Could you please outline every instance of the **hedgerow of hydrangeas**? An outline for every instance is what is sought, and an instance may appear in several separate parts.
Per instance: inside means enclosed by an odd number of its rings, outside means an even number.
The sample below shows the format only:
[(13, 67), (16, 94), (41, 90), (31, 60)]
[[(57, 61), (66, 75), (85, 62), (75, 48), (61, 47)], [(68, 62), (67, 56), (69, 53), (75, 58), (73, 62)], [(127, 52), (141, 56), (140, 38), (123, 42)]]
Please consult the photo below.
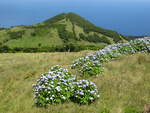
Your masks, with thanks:
[[(89, 81), (84, 80), (80, 81), (77, 81), (75, 77), (66, 69), (64, 69), (59, 66), (53, 66), (49, 71), (49, 72), (42, 74), (40, 78), (38, 79), (36, 84), (33, 84), (35, 97), (35, 104), (38, 106), (45, 106), (48, 104), (53, 104), (62, 103), (71, 99), (75, 101), (74, 99), (77, 97), (78, 103), (83, 104), (90, 103), (97, 99), (98, 95), (98, 92), (95, 84)], [(84, 93), (84, 95), (79, 96), (77, 93), (78, 91), (79, 93), (82, 89)], [(88, 92), (90, 91), (95, 91), (94, 93)], [(83, 84), (83, 87), (80, 87), (82, 86)], [(81, 99), (78, 98), (80, 97)], [(78, 86), (79, 84), (80, 86)]]
[(71, 98), (74, 102), (82, 104), (89, 104), (93, 102), (97, 99), (99, 98), (98, 90), (96, 86), (93, 82), (86, 80), (78, 80), (76, 83), (75, 81), (73, 85), (74, 85), (73, 95), (74, 94), (72, 98)]
[(73, 82), (77, 79), (66, 69), (64, 69), (58, 66), (53, 66), (50, 71), (46, 73), (41, 75), (41, 76), (37, 81), (37, 83), (33, 85), (34, 89), (35, 97), (35, 104), (38, 106), (47, 106), (45, 105), (50, 104), (61, 103), (67, 101), (72, 96), (72, 92), (73, 88), (72, 82)]
[[(97, 70), (98, 66), (99, 65), (100, 65), (100, 70), (104, 62), (107, 62), (111, 60), (120, 56), (127, 55), (136, 54), (134, 53), (141, 52), (150, 52), (150, 37), (146, 37), (144, 38), (136, 39), (126, 43), (121, 43), (109, 45), (107, 46), (103, 49), (95, 52), (96, 53), (90, 54), (89, 54), (74, 61), (72, 65), (70, 66), (74, 69), (78, 69), (80, 73), (85, 73), (87, 74), (87, 76), (92, 75), (94, 75), (101, 74), (102, 72), (102, 71), (94, 73), (94, 74), (92, 73), (95, 72), (95, 67)], [(88, 62), (90, 62), (90, 64), (94, 64), (95, 62), (100, 63), (94, 66), (88, 65), (87, 64)], [(88, 74), (87, 72), (87, 70), (88, 70)], [(90, 69), (89, 71), (88, 69)]]

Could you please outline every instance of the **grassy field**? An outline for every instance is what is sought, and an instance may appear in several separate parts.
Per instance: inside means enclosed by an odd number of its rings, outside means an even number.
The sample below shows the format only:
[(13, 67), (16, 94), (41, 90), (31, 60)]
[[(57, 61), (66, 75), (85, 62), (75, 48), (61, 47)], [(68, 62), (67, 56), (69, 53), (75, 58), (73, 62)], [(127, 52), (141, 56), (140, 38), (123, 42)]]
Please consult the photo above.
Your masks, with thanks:
[[(37, 78), (44, 72), (48, 71), (49, 68), (54, 65), (61, 65), (66, 68), (69, 68), (69, 66), (73, 60), (91, 51), (82, 51), (84, 52), (70, 53), (28, 53), (6, 54), (0, 54), (0, 113), (109, 113), (109, 112), (101, 112), (105, 109), (107, 111), (109, 110), (112, 113), (125, 113), (125, 109), (129, 109), (133, 108), (142, 110), (145, 104), (149, 104), (150, 100), (150, 54), (138, 54), (131, 56), (121, 57), (115, 60), (105, 64), (105, 70), (104, 74), (97, 77), (87, 78), (95, 82), (98, 87), (101, 96), (99, 100), (90, 105), (80, 105), (70, 102), (64, 104), (54, 105), (49, 105), (48, 108), (38, 108), (33, 105), (34, 101), (33, 99), (32, 84), (35, 83)], [(73, 71), (74, 73), (79, 74)]]

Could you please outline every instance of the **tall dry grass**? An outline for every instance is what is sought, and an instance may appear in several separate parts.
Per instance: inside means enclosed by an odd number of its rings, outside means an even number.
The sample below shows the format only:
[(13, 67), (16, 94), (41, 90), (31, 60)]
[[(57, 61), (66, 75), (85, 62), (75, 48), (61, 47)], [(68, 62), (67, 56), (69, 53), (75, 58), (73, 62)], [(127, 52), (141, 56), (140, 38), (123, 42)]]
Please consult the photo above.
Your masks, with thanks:
[(38, 108), (33, 106), (33, 102), (32, 84), (36, 82), (36, 80), (40, 75), (42, 73), (48, 70), (51, 66), (56, 65), (61, 65), (66, 68), (69, 68), (69, 66), (73, 60), (83, 55), (89, 51), (83, 51), (85, 52), (69, 53), (32, 53), (28, 54), (24, 53), (12, 54), (0, 54), (0, 113), (102, 113), (102, 110), (106, 109), (110, 110), (110, 113), (124, 113), (124, 109), (128, 107), (132, 107), (140, 109), (143, 109), (145, 104), (148, 104), (150, 101), (150, 54), (138, 54), (131, 56), (121, 57), (109, 63), (105, 64), (105, 70), (104, 74), (97, 77), (88, 78), (96, 83), (100, 92), (100, 99), (90, 105), (85, 105), (81, 106), (77, 104), (70, 102), (63, 104), (55, 105), (51, 105), (47, 108)]

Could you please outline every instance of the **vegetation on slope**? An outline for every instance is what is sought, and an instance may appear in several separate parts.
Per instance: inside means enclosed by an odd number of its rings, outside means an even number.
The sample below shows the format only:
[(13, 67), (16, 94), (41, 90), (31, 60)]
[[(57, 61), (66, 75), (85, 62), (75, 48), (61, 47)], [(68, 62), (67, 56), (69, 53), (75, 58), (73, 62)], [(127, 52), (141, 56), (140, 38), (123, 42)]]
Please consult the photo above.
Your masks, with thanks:
[(68, 15), (67, 13), (67, 19), (68, 17), (71, 21), (72, 22), (75, 24), (76, 24), (84, 29), (85, 32), (88, 33), (92, 31), (93, 32), (95, 32), (103, 34), (106, 36), (113, 38), (114, 42), (117, 42), (123, 39), (120, 38), (122, 38), (120, 34), (114, 31), (104, 29), (96, 26), (83, 18), (73, 13), (69, 13)]
[(38, 24), (26, 26), (17, 26), (6, 29), (0, 29), (0, 52), (21, 52), (19, 51), (26, 52), (43, 52), (52, 51), (50, 52), (57, 51), (78, 51), (87, 49), (96, 50), (104, 47), (105, 45), (118, 42), (123, 42), (129, 40), (129, 38), (118, 33), (114, 31), (108, 30), (98, 27), (81, 17), (76, 14), (72, 13), (63, 13), (61, 14), (56, 16), (52, 18)]
[(4, 30), (6, 28), (0, 28), (0, 30)]
[(130, 42), (124, 43), (119, 43), (111, 45), (109, 45), (102, 49), (92, 54), (89, 54), (78, 59), (74, 61), (71, 67), (74, 69), (76, 69), (84, 75), (89, 76), (91, 76), (99, 74), (103, 72), (104, 66), (103, 68), (103, 63), (107, 62), (116, 58), (120, 56), (128, 55), (132, 55), (136, 53), (142, 52), (142, 53), (146, 52), (150, 53), (150, 38), (148, 37), (146, 37), (144, 38), (132, 40)]
[[(115, 60), (105, 64), (105, 70), (103, 75), (96, 77), (89, 78), (94, 82), (95, 82), (98, 87), (98, 89), (101, 93), (100, 98), (94, 104), (81, 106), (77, 104), (70, 102), (62, 104), (55, 105), (51, 105), (47, 108), (39, 108), (32, 106), (34, 101), (33, 99), (32, 84), (36, 82), (35, 80), (40, 77), (39, 75), (49, 70), (51, 66), (56, 65), (61, 65), (65, 68), (69, 68), (72, 61), (84, 55), (90, 51), (83, 51), (85, 52), (67, 53), (37, 53), (31, 54), (33, 53), (27, 54), (23, 53), (13, 54), (0, 54), (0, 96), (1, 99), (0, 104), (0, 112), (3, 113), (61, 113), (92, 113), (140, 113), (143, 109), (145, 104), (148, 104), (150, 100), (149, 90), (150, 86), (149, 82), (150, 80), (149, 74), (150, 72), (150, 54), (146, 54), (140, 53), (132, 56), (128, 56), (120, 57)], [(76, 71), (70, 70), (73, 73), (77, 75), (78, 79), (81, 78)], [(135, 110), (137, 112), (131, 112)]]

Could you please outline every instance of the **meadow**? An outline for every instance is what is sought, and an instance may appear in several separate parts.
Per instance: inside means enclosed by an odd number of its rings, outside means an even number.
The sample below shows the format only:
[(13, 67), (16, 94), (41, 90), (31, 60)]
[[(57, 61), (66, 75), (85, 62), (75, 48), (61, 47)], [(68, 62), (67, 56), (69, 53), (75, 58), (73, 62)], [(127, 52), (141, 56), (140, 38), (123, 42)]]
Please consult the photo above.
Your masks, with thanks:
[(0, 113), (137, 113), (143, 110), (145, 105), (150, 103), (150, 83), (149, 85), (150, 78), (150, 54), (142, 53), (138, 53), (134, 55), (126, 56), (119, 57), (112, 61), (104, 64), (105, 69), (103, 74), (96, 77), (85, 78), (83, 79), (88, 79), (94, 82), (97, 86), (100, 93), (100, 98), (93, 103), (89, 105), (81, 105), (71, 102), (67, 102), (63, 104), (54, 105), (50, 105), (46, 108), (39, 108), (33, 105), (34, 102), (33, 97), (33, 89), (32, 84), (36, 82), (37, 78), (43, 73), (49, 70), (52, 66), (56, 65), (60, 65), (68, 69), (77, 76), (78, 79), (82, 78), (79, 73), (71, 69), (70, 68), (71, 63), (76, 59), (86, 54), (86, 53), (90, 53), (93, 51), (84, 51), (80, 52), (74, 52), (70, 53), (68, 52), (58, 53), (60, 52), (50, 53), (8, 53), (0, 54), (0, 99), (1, 97), (0, 104)]

